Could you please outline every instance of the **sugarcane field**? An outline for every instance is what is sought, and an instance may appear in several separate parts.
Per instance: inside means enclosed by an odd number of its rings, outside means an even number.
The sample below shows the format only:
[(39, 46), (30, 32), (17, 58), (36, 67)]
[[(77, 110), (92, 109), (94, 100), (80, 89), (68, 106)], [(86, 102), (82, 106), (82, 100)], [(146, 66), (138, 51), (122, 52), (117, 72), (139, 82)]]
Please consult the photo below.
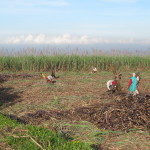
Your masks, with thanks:
[[(127, 57), (113, 56), (109, 57), (101, 56), (20, 56), (16, 57), (10, 56), (0, 57), (1, 72), (0, 75), (0, 115), (2, 118), (0, 125), (0, 149), (17, 150), (28, 149), (24, 144), (26, 143), (33, 150), (43, 149), (62, 150), (72, 149), (95, 150), (149, 150), (150, 146), (150, 76), (150, 57), (131, 56)], [(62, 138), (59, 143), (57, 140), (53, 143), (54, 139), (49, 140), (52, 135), (48, 133), (51, 131)], [(67, 141), (61, 141), (63, 138)], [(38, 131), (34, 131), (36, 127)], [(67, 146), (67, 142), (71, 142)], [(52, 146), (56, 144), (57, 142), (57, 146)]]
[(0, 150), (150, 150), (150, 28), (150, 0), (1, 0), (0, 7)]

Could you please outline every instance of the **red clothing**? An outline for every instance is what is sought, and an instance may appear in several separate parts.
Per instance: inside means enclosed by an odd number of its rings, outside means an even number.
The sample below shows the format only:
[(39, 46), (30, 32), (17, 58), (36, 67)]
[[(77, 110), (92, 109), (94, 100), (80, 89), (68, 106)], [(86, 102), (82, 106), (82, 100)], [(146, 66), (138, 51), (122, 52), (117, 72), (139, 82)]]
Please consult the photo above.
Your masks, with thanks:
[(113, 81), (112, 84), (112, 85), (116, 85), (117, 83), (117, 81)]
[(128, 85), (128, 89), (132, 83), (132, 79), (130, 79)]
[(51, 81), (47, 76), (46, 78), (47, 82), (51, 82), (50, 83), (52, 82), (52, 78)]

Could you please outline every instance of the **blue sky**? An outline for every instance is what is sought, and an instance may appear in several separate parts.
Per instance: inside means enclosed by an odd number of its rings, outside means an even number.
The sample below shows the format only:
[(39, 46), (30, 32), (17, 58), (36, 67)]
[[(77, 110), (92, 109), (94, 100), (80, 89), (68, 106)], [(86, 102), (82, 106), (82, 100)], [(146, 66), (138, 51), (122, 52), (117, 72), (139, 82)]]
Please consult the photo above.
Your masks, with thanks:
[(104, 43), (108, 44), (112, 43), (125, 44), (145, 44), (150, 45), (150, 0), (1, 0), (0, 5), (0, 43), (9, 43), (18, 44), (22, 43), (37, 44), (95, 44)]

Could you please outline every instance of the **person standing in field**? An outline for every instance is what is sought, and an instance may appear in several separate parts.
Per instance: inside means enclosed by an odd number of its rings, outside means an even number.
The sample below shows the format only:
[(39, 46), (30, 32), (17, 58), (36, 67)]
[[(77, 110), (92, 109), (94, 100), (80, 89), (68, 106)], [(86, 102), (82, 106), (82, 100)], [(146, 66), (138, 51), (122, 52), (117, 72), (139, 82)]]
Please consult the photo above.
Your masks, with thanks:
[(138, 80), (137, 86), (138, 88), (141, 78), (140, 73), (138, 71), (136, 74), (137, 82)]
[(138, 89), (137, 91), (138, 81), (135, 73), (133, 73), (132, 76), (129, 81), (128, 85), (129, 93), (133, 95), (134, 96), (138, 94), (139, 94)]
[(51, 71), (51, 76), (54, 78), (59, 78), (59, 77), (55, 75), (55, 68), (53, 67)]
[(141, 77), (139, 72), (136, 73), (137, 83), (137, 91), (139, 94), (139, 85), (141, 78)]

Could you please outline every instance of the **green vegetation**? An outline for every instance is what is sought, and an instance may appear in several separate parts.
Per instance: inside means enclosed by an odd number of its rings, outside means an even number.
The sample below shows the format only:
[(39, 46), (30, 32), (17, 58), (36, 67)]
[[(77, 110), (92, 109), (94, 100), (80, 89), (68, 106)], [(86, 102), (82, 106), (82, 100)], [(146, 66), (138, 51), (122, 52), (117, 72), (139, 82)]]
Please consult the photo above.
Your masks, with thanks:
[(8, 118), (2, 114), (0, 114), (0, 130), (2, 134), (0, 138), (0, 149), (2, 148), (4, 149), (8, 147), (8, 146), (16, 150), (42, 150), (40, 149), (45, 150), (92, 150), (91, 146), (88, 144), (78, 141), (73, 141), (63, 138), (62, 134), (57, 134), (52, 131), (42, 127), (37, 127), (29, 125), (24, 126), (26, 125), (21, 124), (14, 120), (12, 120), (9, 118)]
[(131, 69), (131, 68), (135, 70), (142, 68), (143, 69), (149, 69), (150, 65), (150, 57), (130, 56), (79, 56), (73, 55), (69, 56), (65, 55), (59, 55), (55, 56), (6, 56), (0, 57), (0, 70), (3, 71), (50, 71), (51, 68), (54, 67), (58, 70), (65, 71), (85, 71), (89, 70), (93, 66), (97, 67), (100, 70), (105, 71), (103, 70), (108, 70), (108, 64), (114, 64), (120, 67), (121, 67), (122, 70), (126, 69), (127, 70)]

